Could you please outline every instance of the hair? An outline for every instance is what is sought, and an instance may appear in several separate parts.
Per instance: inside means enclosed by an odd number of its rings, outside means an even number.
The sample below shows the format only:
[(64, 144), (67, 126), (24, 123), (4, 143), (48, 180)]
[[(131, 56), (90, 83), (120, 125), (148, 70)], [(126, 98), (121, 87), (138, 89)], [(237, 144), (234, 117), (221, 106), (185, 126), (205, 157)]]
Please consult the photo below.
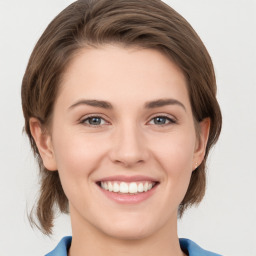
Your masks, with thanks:
[[(45, 168), (30, 129), (29, 121), (31, 117), (37, 118), (43, 127), (47, 128), (51, 122), (51, 116), (61, 80), (66, 68), (76, 53), (85, 47), (91, 46), (95, 47), (107, 44), (117, 44), (127, 47), (132, 46), (144, 48), (153, 48), (162, 52), (174, 62), (182, 71), (187, 80), (187, 87), (196, 127), (199, 122), (206, 118), (211, 118), (210, 131), (204, 159), (200, 165), (193, 171), (188, 189), (184, 198), (179, 207), (179, 217), (183, 214), (186, 208), (199, 203), (204, 196), (206, 187), (206, 160), (210, 149), (218, 139), (221, 129), (222, 120), (221, 113), (216, 97), (216, 80), (212, 61), (202, 41), (187, 21), (168, 5), (159, 0), (78, 0), (62, 11), (48, 26), (37, 43), (31, 55), (23, 78), (21, 94), (22, 98), (22, 105), (25, 121), (25, 131), (28, 136), (40, 169), (40, 192), (38, 200), (31, 212), (30, 217), (31, 223), (36, 225), (43, 233), (48, 235), (52, 234), (53, 223), (57, 209), (63, 213), (68, 213), (68, 201), (61, 184), (58, 171), (49, 171)], [(39, 222), (38, 224), (34, 221), (33, 212)]]

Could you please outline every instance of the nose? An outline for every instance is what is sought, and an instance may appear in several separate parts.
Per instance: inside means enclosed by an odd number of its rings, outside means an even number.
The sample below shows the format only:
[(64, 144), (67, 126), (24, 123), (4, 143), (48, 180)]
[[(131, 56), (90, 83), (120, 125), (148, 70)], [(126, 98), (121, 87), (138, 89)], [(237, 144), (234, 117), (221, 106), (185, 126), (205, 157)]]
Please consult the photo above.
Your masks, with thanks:
[(110, 159), (114, 162), (128, 168), (128, 167), (132, 167), (137, 164), (145, 162), (149, 157), (149, 152), (147, 148), (147, 144), (142, 132), (141, 132), (139, 128), (134, 125), (126, 125), (125, 127), (121, 127), (116, 130), (114, 134), (111, 148), (110, 153)]

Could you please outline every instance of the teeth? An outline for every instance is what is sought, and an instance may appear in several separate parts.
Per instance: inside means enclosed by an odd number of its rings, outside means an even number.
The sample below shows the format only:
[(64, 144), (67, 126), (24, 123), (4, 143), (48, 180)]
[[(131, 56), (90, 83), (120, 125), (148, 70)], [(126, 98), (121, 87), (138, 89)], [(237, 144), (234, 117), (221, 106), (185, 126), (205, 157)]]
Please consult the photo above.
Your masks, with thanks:
[(108, 182), (108, 189), (109, 191), (113, 191), (113, 187), (111, 183), (112, 182)]
[(116, 181), (115, 183), (114, 181), (113, 192), (119, 192), (119, 185)]
[(120, 185), (120, 192), (123, 193), (128, 193), (129, 187), (127, 183), (123, 182), (121, 182)]
[(139, 183), (138, 188), (138, 192), (143, 192), (144, 191), (144, 187), (142, 183)]
[(129, 193), (137, 193), (138, 190), (137, 185), (135, 182), (133, 182), (129, 184)]
[(148, 191), (148, 183), (147, 181), (144, 185), (144, 192)]
[(155, 182), (137, 182), (139, 183), (133, 182), (129, 183), (123, 182), (117, 183), (119, 182), (113, 182), (107, 181), (109, 182), (101, 182), (101, 186), (102, 188), (111, 192), (113, 192), (127, 194), (129, 193), (132, 194), (140, 193), (149, 191), (153, 187), (154, 183)]

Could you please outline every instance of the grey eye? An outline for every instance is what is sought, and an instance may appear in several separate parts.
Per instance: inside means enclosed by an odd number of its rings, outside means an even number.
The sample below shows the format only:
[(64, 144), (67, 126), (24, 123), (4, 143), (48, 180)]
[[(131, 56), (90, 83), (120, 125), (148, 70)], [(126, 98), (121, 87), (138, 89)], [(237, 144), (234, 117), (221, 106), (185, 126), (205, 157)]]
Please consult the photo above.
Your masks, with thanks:
[(175, 121), (168, 117), (164, 116), (158, 116), (153, 118), (152, 118), (149, 123), (149, 124), (158, 125), (164, 125), (168, 124), (175, 123)]
[(155, 117), (154, 119), (153, 117), (154, 123), (154, 124), (158, 124), (163, 125), (161, 124), (166, 124), (166, 122), (170, 121), (166, 118), (168, 117)]
[(100, 117), (91, 117), (93, 118), (88, 118), (88, 121), (90, 125), (100, 125), (102, 120)]
[(102, 118), (98, 116), (91, 116), (93, 117), (88, 117), (81, 122), (84, 124), (85, 124), (93, 126), (97, 126), (106, 124), (106, 121)]

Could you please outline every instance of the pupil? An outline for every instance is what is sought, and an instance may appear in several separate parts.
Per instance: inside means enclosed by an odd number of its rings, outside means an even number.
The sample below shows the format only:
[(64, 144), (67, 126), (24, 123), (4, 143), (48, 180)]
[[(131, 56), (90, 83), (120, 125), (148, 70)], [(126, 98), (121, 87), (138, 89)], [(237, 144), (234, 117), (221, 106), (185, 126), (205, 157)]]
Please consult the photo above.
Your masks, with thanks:
[(97, 117), (94, 117), (89, 119), (89, 123), (92, 125), (99, 125), (101, 122), (101, 118)]
[(155, 123), (158, 124), (165, 124), (166, 118), (164, 117), (156, 117), (155, 119)]

